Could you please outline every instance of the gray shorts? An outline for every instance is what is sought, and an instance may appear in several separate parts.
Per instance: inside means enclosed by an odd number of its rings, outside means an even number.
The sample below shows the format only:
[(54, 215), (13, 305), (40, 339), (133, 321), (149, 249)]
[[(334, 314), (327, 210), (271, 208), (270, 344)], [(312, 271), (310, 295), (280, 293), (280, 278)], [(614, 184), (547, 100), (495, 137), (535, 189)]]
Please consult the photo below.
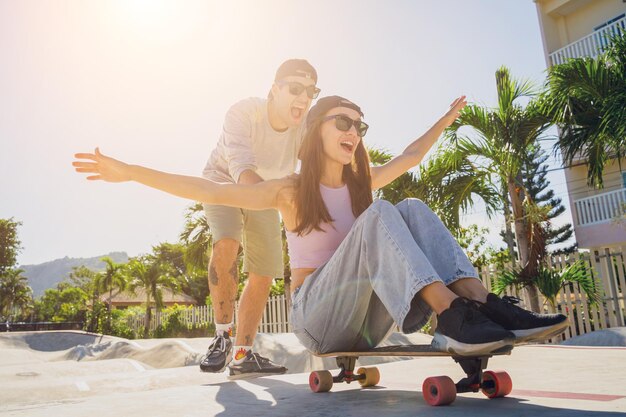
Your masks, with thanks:
[(244, 251), (244, 272), (251, 272), (263, 276), (268, 276), (274, 278), (282, 278), (284, 274), (284, 268), (282, 252), (282, 239), (279, 213), (275, 210), (268, 210), (256, 211), (217, 205), (209, 205), (205, 204), (204, 208), (207, 221), (214, 243), (222, 239), (229, 238), (241, 243)]

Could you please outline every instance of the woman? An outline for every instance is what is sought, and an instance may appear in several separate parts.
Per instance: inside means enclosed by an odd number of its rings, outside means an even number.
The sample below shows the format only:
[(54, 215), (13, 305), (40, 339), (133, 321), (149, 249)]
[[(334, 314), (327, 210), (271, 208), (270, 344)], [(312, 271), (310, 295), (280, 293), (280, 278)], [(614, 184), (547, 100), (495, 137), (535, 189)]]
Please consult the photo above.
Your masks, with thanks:
[(462, 355), (479, 355), (510, 347), (516, 342), (546, 338), (562, 331), (568, 325), (564, 315), (540, 315), (528, 312), (488, 292), (477, 278), (474, 268), (444, 225), (420, 200), (408, 199), (395, 206), (383, 200), (372, 202), (372, 190), (382, 187), (419, 163), (441, 134), (457, 117), (466, 103), (464, 95), (455, 100), (448, 111), (423, 135), (408, 146), (403, 153), (384, 165), (370, 168), (367, 152), (362, 141), (368, 127), (361, 119), (363, 114), (359, 106), (339, 96), (321, 98), (311, 109), (307, 118), (307, 131), (300, 152), (301, 174), (251, 185), (220, 184), (199, 178), (170, 174), (121, 162), (101, 154), (97, 148), (94, 154), (76, 154), (75, 171), (93, 174), (86, 179), (114, 182), (133, 181), (182, 197), (207, 203), (260, 210), (274, 208), (280, 211), (287, 231), (292, 271), (293, 303), (291, 321), (295, 334), (308, 349), (316, 353), (366, 349), (379, 345), (396, 323), (406, 333), (414, 332), (423, 326), (432, 310), (438, 315), (438, 325), (432, 342), (434, 348)]

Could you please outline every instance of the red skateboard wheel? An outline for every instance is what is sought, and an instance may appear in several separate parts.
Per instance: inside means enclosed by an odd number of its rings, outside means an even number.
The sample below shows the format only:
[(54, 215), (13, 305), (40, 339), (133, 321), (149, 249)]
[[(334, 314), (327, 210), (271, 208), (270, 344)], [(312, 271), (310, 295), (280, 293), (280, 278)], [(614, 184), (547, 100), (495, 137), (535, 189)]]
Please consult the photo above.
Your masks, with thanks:
[(430, 405), (435, 406), (452, 404), (456, 397), (456, 386), (452, 379), (447, 376), (428, 377), (423, 383), (422, 388), (423, 399)]

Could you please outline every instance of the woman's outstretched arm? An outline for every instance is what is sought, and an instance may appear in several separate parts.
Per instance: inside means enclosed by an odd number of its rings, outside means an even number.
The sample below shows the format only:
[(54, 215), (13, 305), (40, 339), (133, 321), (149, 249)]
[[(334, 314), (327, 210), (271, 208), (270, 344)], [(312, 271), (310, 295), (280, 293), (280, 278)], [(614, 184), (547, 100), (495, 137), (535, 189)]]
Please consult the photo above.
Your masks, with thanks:
[(167, 173), (136, 165), (131, 165), (102, 154), (97, 147), (94, 153), (78, 153), (74, 155), (77, 160), (72, 163), (78, 173), (93, 174), (86, 177), (90, 180), (100, 180), (108, 182), (122, 182), (133, 181), (168, 193), (180, 197), (201, 202), (257, 210), (276, 208), (277, 192), (283, 185), (284, 180), (273, 180), (250, 185), (217, 183), (201, 178)]
[(446, 128), (452, 124), (455, 119), (459, 117), (459, 112), (467, 105), (466, 96), (461, 96), (452, 102), (448, 111), (427, 131), (421, 136), (415, 140), (399, 155), (383, 165), (371, 168), (372, 180), (372, 188), (375, 189), (383, 187), (391, 182), (410, 169), (419, 164)]

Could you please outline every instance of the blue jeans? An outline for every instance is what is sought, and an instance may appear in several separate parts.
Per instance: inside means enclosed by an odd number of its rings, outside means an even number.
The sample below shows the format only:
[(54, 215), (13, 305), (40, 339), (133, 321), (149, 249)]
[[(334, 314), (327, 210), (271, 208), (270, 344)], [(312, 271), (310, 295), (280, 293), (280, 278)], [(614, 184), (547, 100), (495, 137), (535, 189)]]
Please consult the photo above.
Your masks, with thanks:
[(431, 313), (430, 307), (416, 294), (424, 287), (435, 282), (441, 282), (446, 286), (461, 278), (478, 278), (475, 269), (454, 238), (436, 215), (419, 199), (406, 199), (395, 206), (384, 200), (376, 200), (357, 220), (330, 260), (309, 275), (293, 295), (290, 319), (294, 333), (305, 347), (316, 354), (337, 351), (366, 350), (374, 347), (384, 340), (397, 323), (405, 334), (417, 331), (426, 323)]

